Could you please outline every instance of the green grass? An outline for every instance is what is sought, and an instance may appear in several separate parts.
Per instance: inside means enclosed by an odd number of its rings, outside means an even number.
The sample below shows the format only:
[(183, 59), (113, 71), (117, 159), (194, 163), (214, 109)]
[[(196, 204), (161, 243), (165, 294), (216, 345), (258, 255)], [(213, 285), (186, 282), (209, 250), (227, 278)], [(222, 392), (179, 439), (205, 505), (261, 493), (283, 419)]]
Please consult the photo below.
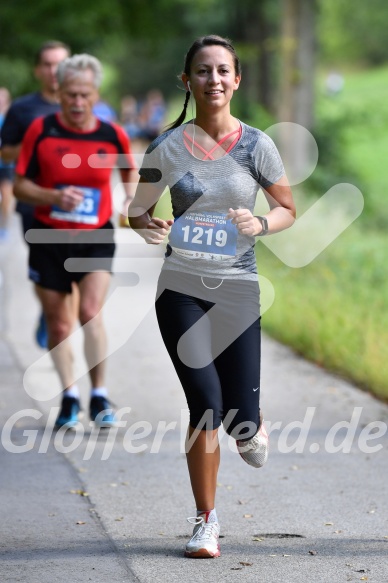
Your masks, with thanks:
[(270, 335), (291, 346), (300, 354), (352, 381), (383, 399), (387, 399), (388, 359), (388, 281), (384, 267), (385, 237), (378, 233), (364, 240), (353, 226), (307, 267), (294, 269), (285, 266), (262, 246), (257, 247), (258, 271), (270, 280), (275, 289), (275, 301), (271, 308), (263, 315), (263, 327)]
[(321, 79), (318, 90), (317, 116), (328, 116), (334, 118), (345, 118), (347, 122), (344, 132), (345, 146), (343, 154), (345, 162), (354, 172), (363, 191), (366, 202), (367, 223), (380, 228), (386, 228), (388, 224), (388, 206), (386, 202), (385, 190), (388, 179), (388, 167), (387, 163), (388, 145), (388, 66), (369, 70), (353, 71), (344, 74), (345, 83), (343, 91), (334, 98), (324, 96)]
[(342, 93), (334, 98), (320, 96), (316, 114), (334, 118), (344, 116), (348, 121), (344, 129), (344, 159), (355, 172), (353, 183), (362, 190), (365, 201), (365, 210), (359, 219), (310, 265), (299, 269), (292, 269), (285, 266), (262, 246), (257, 247), (258, 271), (270, 279), (275, 288), (275, 302), (263, 319), (264, 328), (269, 334), (292, 347), (304, 356), (352, 381), (384, 400), (388, 400), (388, 304), (387, 249), (388, 205), (385, 191), (388, 181), (388, 66), (373, 70), (352, 71), (345, 75), (345, 85)]

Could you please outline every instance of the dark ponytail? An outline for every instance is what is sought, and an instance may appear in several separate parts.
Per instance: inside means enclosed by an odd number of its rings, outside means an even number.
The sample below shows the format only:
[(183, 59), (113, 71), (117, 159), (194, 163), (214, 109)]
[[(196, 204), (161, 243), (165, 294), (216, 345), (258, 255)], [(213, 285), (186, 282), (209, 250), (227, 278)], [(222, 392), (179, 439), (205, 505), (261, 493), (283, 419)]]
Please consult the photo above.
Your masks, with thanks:
[(187, 112), (187, 108), (191, 93), (190, 91), (186, 91), (185, 103), (184, 104), (183, 109), (180, 115), (175, 122), (166, 127), (165, 131), (166, 131), (177, 128), (178, 127), (183, 123), (186, 117)]
[[(192, 60), (197, 52), (201, 49), (207, 46), (211, 46), (215, 45), (224, 47), (225, 49), (229, 51), (233, 58), (235, 71), (236, 75), (241, 76), (241, 63), (230, 40), (216, 35), (209, 35), (196, 39), (187, 53), (185, 59), (184, 72), (188, 77), (190, 76)], [(190, 91), (187, 91), (183, 110), (177, 120), (167, 127), (165, 131), (177, 128), (185, 121), (187, 107), (190, 97)]]

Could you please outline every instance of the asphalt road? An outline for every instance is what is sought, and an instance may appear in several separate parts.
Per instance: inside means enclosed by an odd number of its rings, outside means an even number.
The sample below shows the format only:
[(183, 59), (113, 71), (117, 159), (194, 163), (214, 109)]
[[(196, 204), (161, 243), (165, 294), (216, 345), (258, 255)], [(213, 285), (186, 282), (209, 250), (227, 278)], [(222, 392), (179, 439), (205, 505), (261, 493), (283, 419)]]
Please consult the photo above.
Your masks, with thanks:
[(121, 420), (121, 427), (96, 434), (87, 417), (89, 384), (82, 356), (82, 329), (75, 330), (73, 342), (85, 416), (77, 431), (64, 434), (51, 431), (59, 402), (59, 386), (49, 356), (35, 345), (33, 336), (39, 309), (26, 275), (26, 248), (15, 216), (10, 241), (0, 246), (0, 365), (1, 470), (0, 581), (34, 583), (68, 582), (182, 582), (253, 583), (366, 581), (388, 583), (387, 448), (388, 407), (343, 380), (303, 360), (287, 348), (266, 337), (263, 341), (263, 406), (267, 427), (271, 429), (269, 462), (262, 470), (256, 470), (243, 463), (225, 434), (221, 438), (222, 459), (217, 495), (217, 511), (221, 525), (221, 558), (202, 562), (183, 558), (183, 549), (192, 529), (185, 519), (195, 512), (182, 445), (188, 420), (185, 399), (158, 332), (152, 301), (161, 260), (159, 251), (145, 249), (127, 230), (117, 231), (118, 249), (114, 276), (104, 314), (109, 337), (108, 386)]

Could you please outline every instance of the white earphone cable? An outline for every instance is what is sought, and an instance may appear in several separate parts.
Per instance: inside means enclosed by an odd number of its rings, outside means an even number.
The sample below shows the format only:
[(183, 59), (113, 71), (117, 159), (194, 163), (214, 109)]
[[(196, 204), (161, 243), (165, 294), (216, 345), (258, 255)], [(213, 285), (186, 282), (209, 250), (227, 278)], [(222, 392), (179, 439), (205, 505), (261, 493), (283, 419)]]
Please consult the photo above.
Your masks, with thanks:
[(194, 156), (194, 150), (195, 132), (194, 113), (194, 108), (193, 104), (194, 98), (193, 100), (192, 92), (190, 92), (191, 110), (192, 119), (193, 129), (192, 143), (191, 150), (192, 155)]

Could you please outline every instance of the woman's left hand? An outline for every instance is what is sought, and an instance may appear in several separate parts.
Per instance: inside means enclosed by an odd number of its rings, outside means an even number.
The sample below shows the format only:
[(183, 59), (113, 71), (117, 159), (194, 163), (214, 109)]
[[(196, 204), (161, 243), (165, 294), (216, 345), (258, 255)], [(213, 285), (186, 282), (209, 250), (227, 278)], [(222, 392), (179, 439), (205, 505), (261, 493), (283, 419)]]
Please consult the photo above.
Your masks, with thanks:
[(239, 209), (233, 210), (231, 207), (228, 211), (227, 218), (232, 220), (231, 222), (237, 226), (239, 232), (244, 235), (251, 236), (255, 236), (260, 232), (261, 228), (261, 224), (259, 220), (247, 209)]

